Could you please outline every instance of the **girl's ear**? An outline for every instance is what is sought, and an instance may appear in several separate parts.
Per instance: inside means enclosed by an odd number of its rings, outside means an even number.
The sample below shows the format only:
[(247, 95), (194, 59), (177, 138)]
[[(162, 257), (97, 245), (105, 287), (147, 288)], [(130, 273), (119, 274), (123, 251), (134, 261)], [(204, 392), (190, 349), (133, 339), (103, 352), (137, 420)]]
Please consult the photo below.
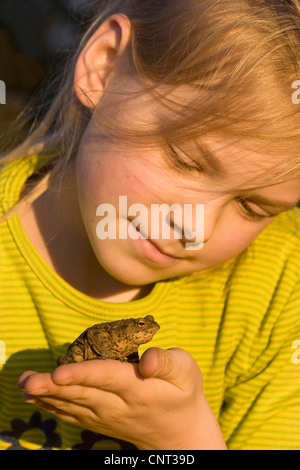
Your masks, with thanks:
[(104, 21), (91, 37), (80, 54), (76, 64), (74, 78), (74, 89), (78, 98), (84, 106), (91, 108), (95, 108), (108, 84), (110, 78), (116, 66), (117, 60), (127, 47), (129, 43), (131, 34), (131, 25), (129, 20), (124, 14), (115, 14)]

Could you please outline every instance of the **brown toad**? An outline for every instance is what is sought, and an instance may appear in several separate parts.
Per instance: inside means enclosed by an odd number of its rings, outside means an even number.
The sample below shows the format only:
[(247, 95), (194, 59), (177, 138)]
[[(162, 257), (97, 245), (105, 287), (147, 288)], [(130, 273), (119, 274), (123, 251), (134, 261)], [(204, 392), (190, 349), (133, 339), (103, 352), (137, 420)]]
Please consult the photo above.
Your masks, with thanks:
[(149, 342), (153, 337), (160, 327), (151, 314), (145, 317), (124, 319), (112, 322), (97, 324), (87, 329), (69, 346), (65, 355), (60, 356), (57, 360), (57, 366), (69, 363), (80, 362), (92, 359), (114, 359), (134, 363), (139, 362), (138, 347), (142, 344)]

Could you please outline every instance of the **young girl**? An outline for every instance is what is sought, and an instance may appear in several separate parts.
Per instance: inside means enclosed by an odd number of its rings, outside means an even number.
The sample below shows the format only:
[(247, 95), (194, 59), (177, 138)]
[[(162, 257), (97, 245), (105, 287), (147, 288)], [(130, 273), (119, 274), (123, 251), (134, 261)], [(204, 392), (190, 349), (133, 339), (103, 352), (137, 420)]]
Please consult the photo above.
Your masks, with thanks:
[[(300, 168), (299, 107), (292, 102), (293, 85), (300, 75), (300, 9), (299, 0), (113, 0), (105, 7), (95, 0), (95, 16), (64, 76), (61, 88), (41, 122), (37, 122), (24, 143), (4, 156), (0, 182), (2, 219), (0, 237), (0, 281), (2, 366), (0, 388), (0, 448), (5, 449), (300, 449), (300, 371), (294, 348), (300, 338), (300, 241), (299, 232)], [(143, 353), (139, 365), (105, 359), (56, 367), (56, 359), (83, 330), (93, 324), (152, 314), (161, 327), (150, 344), (139, 349)], [(197, 223), (196, 217), (178, 219), (170, 209), (169, 220), (170, 238), (162, 237), (162, 226), (157, 227), (150, 214), (156, 204), (179, 207), (204, 205), (204, 241), (187, 250)], [(99, 225), (108, 206), (115, 208), (115, 226), (130, 229), (131, 237), (99, 236)], [(119, 208), (120, 196), (126, 197), (128, 208), (136, 204), (147, 209), (147, 216), (141, 217), (136, 228), (133, 215)], [(159, 228), (159, 238), (151, 237), (152, 229)], [(176, 236), (181, 221), (182, 235)]]

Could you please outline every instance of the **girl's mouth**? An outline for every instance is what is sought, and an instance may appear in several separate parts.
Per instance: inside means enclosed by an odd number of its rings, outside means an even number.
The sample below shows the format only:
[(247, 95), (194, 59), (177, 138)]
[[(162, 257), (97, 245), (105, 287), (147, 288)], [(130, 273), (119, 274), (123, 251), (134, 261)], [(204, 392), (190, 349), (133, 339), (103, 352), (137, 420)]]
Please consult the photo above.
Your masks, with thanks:
[(130, 223), (130, 230), (137, 233), (137, 239), (132, 239), (134, 246), (136, 246), (139, 252), (148, 259), (153, 262), (165, 266), (170, 266), (179, 262), (182, 258), (171, 255), (164, 252), (155, 242), (150, 239), (145, 238), (141, 232), (134, 224)]

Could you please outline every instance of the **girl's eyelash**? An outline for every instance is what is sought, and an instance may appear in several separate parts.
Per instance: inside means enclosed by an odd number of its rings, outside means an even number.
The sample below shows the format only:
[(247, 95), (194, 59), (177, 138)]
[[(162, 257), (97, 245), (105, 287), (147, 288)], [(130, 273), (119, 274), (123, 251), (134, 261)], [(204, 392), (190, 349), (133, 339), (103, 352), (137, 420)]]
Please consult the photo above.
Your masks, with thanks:
[(196, 171), (201, 172), (201, 169), (199, 165), (191, 165), (185, 161), (181, 159), (176, 151), (170, 146), (168, 146), (168, 153), (174, 164), (181, 169), (188, 171)]
[(238, 198), (238, 202), (240, 205), (243, 211), (250, 220), (256, 221), (261, 220), (267, 218), (275, 217), (276, 216), (271, 214), (269, 215), (264, 215), (256, 213), (247, 203), (247, 200), (243, 198)]

